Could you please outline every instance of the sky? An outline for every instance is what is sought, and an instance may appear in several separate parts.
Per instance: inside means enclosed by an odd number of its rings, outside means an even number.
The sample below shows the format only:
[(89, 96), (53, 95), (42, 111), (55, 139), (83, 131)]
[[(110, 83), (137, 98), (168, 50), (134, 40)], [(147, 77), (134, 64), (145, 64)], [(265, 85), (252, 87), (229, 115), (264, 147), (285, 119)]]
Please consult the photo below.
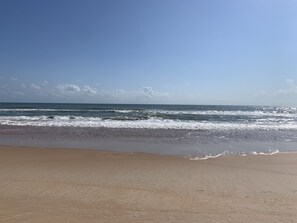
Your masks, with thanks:
[(251, 0), (247, 1), (229, 0), (28, 0), (0, 0), (0, 101), (5, 102), (115, 103), (202, 104), (271, 105), (297, 106), (297, 0)]

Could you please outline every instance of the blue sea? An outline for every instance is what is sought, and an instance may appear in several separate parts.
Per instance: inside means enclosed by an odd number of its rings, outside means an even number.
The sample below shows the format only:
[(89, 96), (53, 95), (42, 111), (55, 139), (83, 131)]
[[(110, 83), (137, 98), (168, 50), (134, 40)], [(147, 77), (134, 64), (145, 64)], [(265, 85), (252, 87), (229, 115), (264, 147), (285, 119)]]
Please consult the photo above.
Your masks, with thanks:
[(217, 129), (225, 130), (232, 129), (260, 129), (267, 130), (274, 129), (278, 130), (297, 129), (297, 109), (294, 107), (278, 107), (256, 106), (232, 106), (210, 105), (159, 105), (105, 104), (40, 104), (28, 103), (24, 104), (16, 103), (0, 103), (0, 125), (7, 125), (32, 126), (54, 126), (93, 127), (118, 128), (168, 129), (202, 129), (206, 130)]
[(295, 151), (297, 138), (297, 107), (247, 106), (201, 105), (145, 105), (123, 104), (60, 104), (38, 103), (0, 103), (0, 144), (10, 144), (17, 141), (12, 137), (18, 137), (19, 144), (42, 145), (47, 141), (47, 145), (91, 148), (138, 152), (150, 152), (162, 154), (170, 154), (204, 156), (235, 153), (240, 154), (250, 153), (255, 154), (274, 153), (278, 151)]

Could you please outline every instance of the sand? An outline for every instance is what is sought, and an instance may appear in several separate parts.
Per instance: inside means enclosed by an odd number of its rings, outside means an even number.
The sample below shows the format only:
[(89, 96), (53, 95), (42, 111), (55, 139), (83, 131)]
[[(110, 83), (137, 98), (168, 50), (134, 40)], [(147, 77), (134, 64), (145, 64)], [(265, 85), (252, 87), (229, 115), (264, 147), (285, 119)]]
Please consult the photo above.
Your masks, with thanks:
[(0, 147), (0, 222), (106, 222), (254, 222), (297, 222), (297, 154), (278, 154), (271, 156), (221, 157), (214, 159), (198, 161), (192, 161), (179, 157), (94, 151), (88, 150)]

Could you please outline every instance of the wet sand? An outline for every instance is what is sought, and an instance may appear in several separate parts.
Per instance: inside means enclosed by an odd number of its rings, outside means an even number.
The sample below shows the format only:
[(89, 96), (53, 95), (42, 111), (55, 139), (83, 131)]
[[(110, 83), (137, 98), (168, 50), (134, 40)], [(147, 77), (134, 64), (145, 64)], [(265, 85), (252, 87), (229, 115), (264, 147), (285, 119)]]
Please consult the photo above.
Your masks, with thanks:
[(297, 154), (291, 153), (268, 156), (248, 156), (244, 157), (234, 156), (198, 161), (191, 161), (180, 157), (151, 155), (138, 153), (137, 154), (70, 149), (53, 149), (10, 147), (0, 147), (0, 222), (147, 222), (270, 222), (296, 222), (297, 216)]

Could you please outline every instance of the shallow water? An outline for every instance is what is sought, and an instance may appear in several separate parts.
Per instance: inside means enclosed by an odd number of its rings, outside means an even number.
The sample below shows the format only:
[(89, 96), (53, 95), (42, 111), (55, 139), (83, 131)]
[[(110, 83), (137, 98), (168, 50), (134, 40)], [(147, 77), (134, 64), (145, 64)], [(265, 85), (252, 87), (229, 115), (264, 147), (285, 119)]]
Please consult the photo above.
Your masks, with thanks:
[(231, 130), (227, 131), (215, 130), (188, 130), (156, 129), (126, 129), (104, 128), (59, 127), (9, 126), (0, 126), (0, 145), (7, 145), (31, 146), (40, 147), (67, 148), (97, 149), (102, 150), (128, 152), (139, 152), (152, 153), (166, 155), (177, 155), (186, 156), (190, 158), (198, 157), (199, 158), (211, 157), (219, 155), (234, 155), (257, 154), (263, 153), (268, 154), (279, 152), (297, 151), (297, 131), (289, 130), (284, 131), (274, 130)]

